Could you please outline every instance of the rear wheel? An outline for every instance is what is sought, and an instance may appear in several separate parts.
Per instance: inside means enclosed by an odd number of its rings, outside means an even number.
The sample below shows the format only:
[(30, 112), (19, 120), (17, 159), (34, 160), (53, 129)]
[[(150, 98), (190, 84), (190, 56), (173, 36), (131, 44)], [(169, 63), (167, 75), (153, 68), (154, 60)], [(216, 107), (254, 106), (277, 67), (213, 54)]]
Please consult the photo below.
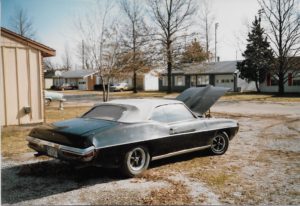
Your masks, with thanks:
[(220, 155), (224, 154), (227, 150), (229, 145), (229, 140), (228, 136), (226, 132), (218, 132), (214, 137), (212, 141), (212, 143), (210, 149), (211, 153), (215, 155)]
[(127, 151), (125, 155), (124, 156), (122, 164), (122, 172), (125, 176), (129, 177), (133, 177), (138, 175), (140, 174), (148, 168), (150, 160), (150, 156), (147, 148), (142, 146), (136, 146), (138, 147), (134, 147)]

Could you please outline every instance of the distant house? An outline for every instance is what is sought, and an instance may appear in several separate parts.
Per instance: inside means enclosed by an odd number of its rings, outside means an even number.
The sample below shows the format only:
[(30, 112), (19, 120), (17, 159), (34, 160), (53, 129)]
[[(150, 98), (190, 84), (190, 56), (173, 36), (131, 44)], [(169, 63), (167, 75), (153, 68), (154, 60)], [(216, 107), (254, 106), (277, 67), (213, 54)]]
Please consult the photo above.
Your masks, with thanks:
[(149, 72), (144, 74), (143, 77), (143, 90), (146, 91), (158, 91), (159, 89), (159, 71), (155, 70), (153, 70)]
[(33, 40), (24, 37), (4, 28), (1, 28), (1, 45), (0, 90), (0, 115), (1, 125), (17, 125), (38, 123), (42, 123), (44, 120), (44, 94), (43, 89), (44, 87), (42, 61), (43, 57), (48, 57), (55, 56), (56, 51), (51, 48)]
[(151, 70), (145, 73), (140, 73), (138, 74), (137, 87), (139, 90), (148, 91), (158, 91), (159, 89), (159, 70)]
[[(159, 74), (158, 70), (149, 70), (145, 72), (137, 72), (137, 88), (138, 90), (149, 91), (158, 91), (159, 89)], [(127, 74), (119, 77), (117, 78), (113, 78), (112, 81), (113, 84), (122, 83), (127, 83), (129, 86), (129, 88), (133, 88), (133, 74), (131, 71), (130, 75)]]
[[(236, 66), (238, 61), (224, 61), (222, 62), (207, 63), (195, 64), (184, 64), (179, 68), (173, 69), (172, 74), (172, 85), (173, 91), (180, 92), (190, 87), (200, 87), (205, 86), (209, 84), (214, 86), (225, 87), (230, 88), (231, 91), (251, 91), (256, 89), (253, 83), (248, 83), (240, 78), (239, 77), (239, 72)], [(159, 91), (167, 91), (168, 85), (168, 80), (167, 73), (165, 70), (161, 75), (159, 82)]]
[(45, 89), (49, 89), (54, 85), (54, 81), (53, 79), (55, 76), (55, 70), (49, 70), (45, 72), (44, 73), (44, 87)]
[[(295, 57), (295, 64), (297, 68), (298, 72), (293, 74), (292, 71), (288, 72), (287, 72), (285, 77), (287, 80), (284, 85), (284, 89), (286, 93), (300, 93), (300, 57)], [(278, 81), (277, 76), (271, 75), (269, 72), (266, 76), (265, 81), (261, 84), (260, 85), (261, 92), (278, 92)]]
[(57, 71), (55, 74), (54, 80), (54, 84), (55, 86), (59, 86), (63, 84), (63, 83), (67, 83), (73, 86), (78, 86), (78, 89), (81, 90), (94, 90), (95, 85), (100, 84), (99, 82), (99, 78), (97, 74), (98, 72), (94, 70), (72, 70), (70, 71), (61, 72)]

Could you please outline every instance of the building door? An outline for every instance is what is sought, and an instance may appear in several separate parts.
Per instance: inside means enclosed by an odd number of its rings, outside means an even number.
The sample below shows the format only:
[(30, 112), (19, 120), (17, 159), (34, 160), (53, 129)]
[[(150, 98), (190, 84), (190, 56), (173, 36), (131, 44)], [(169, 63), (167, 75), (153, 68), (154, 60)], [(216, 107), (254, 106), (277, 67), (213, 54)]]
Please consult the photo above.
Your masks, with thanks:
[(83, 79), (82, 79), (78, 81), (78, 89), (81, 90), (87, 90), (87, 85), (85, 80)]
[(191, 77), (190, 75), (190, 87), (196, 87), (197, 83), (197, 80), (196, 75), (192, 75)]

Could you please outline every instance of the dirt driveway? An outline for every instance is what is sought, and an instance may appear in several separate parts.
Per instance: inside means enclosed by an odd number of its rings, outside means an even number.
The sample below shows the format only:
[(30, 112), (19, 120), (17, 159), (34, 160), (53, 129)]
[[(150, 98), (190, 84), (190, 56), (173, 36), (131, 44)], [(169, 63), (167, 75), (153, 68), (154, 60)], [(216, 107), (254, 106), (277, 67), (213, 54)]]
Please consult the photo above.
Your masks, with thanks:
[[(199, 152), (158, 161), (152, 163), (150, 168), (142, 177), (130, 179), (123, 179), (119, 176), (118, 171), (98, 168), (88, 168), (74, 169), (58, 161), (45, 158), (34, 159), (31, 152), (9, 158), (2, 158), (2, 204), (22, 204), (26, 205), (57, 204), (175, 204), (260, 204), (300, 205), (300, 105), (296, 104), (252, 103), (248, 105), (244, 102), (221, 102), (211, 109), (214, 115), (236, 119), (240, 122), (240, 130), (238, 134), (231, 142), (229, 149), (224, 156), (210, 156), (205, 152)], [(262, 108), (260, 113), (255, 112), (255, 107)], [(282, 113), (281, 107), (287, 111)]]

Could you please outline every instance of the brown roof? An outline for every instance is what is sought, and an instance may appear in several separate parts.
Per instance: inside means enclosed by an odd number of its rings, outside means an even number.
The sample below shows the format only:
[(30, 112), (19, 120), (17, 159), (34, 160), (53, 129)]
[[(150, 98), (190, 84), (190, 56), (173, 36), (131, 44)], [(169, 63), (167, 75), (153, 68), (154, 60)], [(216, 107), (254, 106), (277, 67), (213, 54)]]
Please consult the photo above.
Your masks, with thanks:
[(54, 56), (56, 55), (56, 51), (53, 49), (45, 45), (28, 38), (20, 35), (5, 28), (1, 27), (1, 36), (5, 36), (6, 37), (14, 40), (18, 42), (26, 45), (33, 48), (40, 50), (43, 57), (49, 57)]

